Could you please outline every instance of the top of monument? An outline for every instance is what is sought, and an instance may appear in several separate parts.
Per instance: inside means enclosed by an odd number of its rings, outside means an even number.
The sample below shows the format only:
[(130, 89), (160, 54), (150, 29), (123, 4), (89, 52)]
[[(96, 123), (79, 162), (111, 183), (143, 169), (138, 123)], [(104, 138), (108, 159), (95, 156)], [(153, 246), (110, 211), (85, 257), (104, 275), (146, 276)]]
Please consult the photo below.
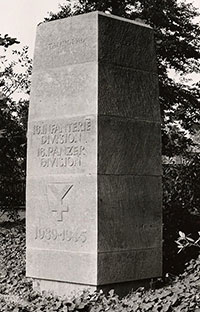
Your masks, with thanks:
[(100, 11), (93, 11), (95, 12), (85, 13), (88, 14), (96, 14), (104, 16), (109, 17), (120, 20), (126, 22), (133, 23), (133, 24), (149, 28), (153, 28), (150, 25), (146, 24), (145, 23), (141, 21), (142, 22), (134, 20), (133, 20), (126, 18), (115, 15), (109, 13), (105, 13)]
[[(57, 20), (48, 21), (47, 23), (51, 22), (56, 22), (65, 20), (67, 18), (67, 19), (74, 18), (82, 16), (91, 15), (100, 15), (111, 18), (119, 20), (130, 23), (140, 26), (150, 28), (148, 29), (152, 29), (153, 28), (149, 25), (144, 23), (145, 22), (133, 20), (126, 18), (115, 15), (109, 13), (105, 13), (100, 11), (94, 11), (92, 12), (87, 13), (76, 15), (75, 15), (64, 18)], [(38, 26), (46, 24), (46, 22), (41, 22), (43, 23), (39, 23)]]

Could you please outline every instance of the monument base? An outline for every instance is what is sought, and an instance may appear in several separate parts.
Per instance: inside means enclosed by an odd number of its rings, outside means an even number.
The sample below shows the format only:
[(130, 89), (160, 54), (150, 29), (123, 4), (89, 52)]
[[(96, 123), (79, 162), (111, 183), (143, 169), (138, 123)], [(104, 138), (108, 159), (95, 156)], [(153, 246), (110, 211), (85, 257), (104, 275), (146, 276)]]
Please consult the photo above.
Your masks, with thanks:
[(145, 287), (143, 288), (148, 289), (151, 287), (153, 279), (149, 279), (134, 281), (104, 285), (97, 285), (99, 286), (71, 283), (64, 282), (58, 281), (47, 280), (41, 279), (33, 279), (33, 289), (40, 292), (40, 293), (45, 292), (60, 296), (61, 297), (66, 297), (71, 298), (74, 296), (78, 297), (78, 296), (82, 294), (82, 292), (87, 290), (90, 294), (91, 293), (102, 290), (106, 295), (112, 289), (114, 289), (115, 294), (120, 295), (118, 296), (122, 298), (132, 291), (136, 290), (140, 287)]

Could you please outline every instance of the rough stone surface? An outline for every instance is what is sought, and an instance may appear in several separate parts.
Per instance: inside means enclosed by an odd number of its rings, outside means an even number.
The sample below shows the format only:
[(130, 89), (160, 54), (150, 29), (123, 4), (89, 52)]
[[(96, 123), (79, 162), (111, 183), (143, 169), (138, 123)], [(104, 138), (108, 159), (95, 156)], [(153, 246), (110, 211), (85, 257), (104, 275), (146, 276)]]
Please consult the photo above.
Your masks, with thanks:
[(162, 254), (160, 248), (145, 248), (147, 249), (132, 250), (132, 251), (100, 253), (98, 255), (98, 284), (109, 284), (136, 280), (145, 279), (147, 276), (152, 278), (159, 276), (161, 271), (160, 264), (162, 260)]
[(160, 122), (160, 116), (158, 100), (158, 81), (157, 74), (151, 72), (135, 70), (131, 68), (127, 68), (106, 63), (102, 63), (99, 67), (99, 85), (98, 92), (99, 96), (98, 105), (98, 111), (99, 115), (104, 115), (115, 116), (151, 121)]
[(75, 284), (96, 285), (97, 283), (97, 279), (96, 275), (97, 269), (97, 261), (95, 253), (90, 253), (74, 251), (69, 252), (67, 251), (49, 250), (41, 249), (43, 250), (33, 249), (34, 250), (29, 249), (27, 253), (27, 261), (35, 266), (27, 272), (28, 275), (36, 278), (43, 279), (59, 281), (77, 283)]
[[(31, 97), (32, 105), (30, 115), (31, 120), (37, 119), (41, 117), (51, 119), (55, 116), (57, 117), (70, 116), (80, 116), (96, 114), (97, 108), (95, 104), (95, 98), (97, 98), (97, 63), (88, 63), (84, 64), (70, 65), (63, 68), (62, 67), (51, 69), (47, 67), (44, 71), (34, 71), (33, 74), (32, 93)], [(84, 106), (83, 103), (83, 98), (84, 100)]]
[(100, 116), (98, 122), (98, 146), (99, 150), (98, 157), (98, 170), (99, 174), (118, 174), (127, 175), (131, 174), (138, 175), (161, 175), (161, 165), (160, 161), (161, 157), (160, 148), (160, 125), (157, 123), (142, 121), (138, 121), (130, 119), (112, 117), (108, 116)]
[(153, 43), (153, 29), (129, 22), (125, 22), (122, 20), (113, 18), (109, 18), (104, 15), (99, 15), (99, 35), (98, 58), (100, 62), (112, 64), (119, 65), (123, 67), (129, 67), (134, 69), (148, 71), (153, 72), (157, 72), (156, 63), (155, 51)]
[(47, 24), (39, 24), (37, 31), (37, 37), (35, 46), (34, 69), (40, 71), (52, 68), (64, 67), (73, 64), (79, 64), (96, 61), (97, 57), (97, 15), (92, 13), (86, 15), (76, 16), (72, 18), (62, 19), (58, 21), (52, 21)]
[(98, 233), (98, 252), (113, 252), (126, 251), (138, 249), (153, 248), (161, 247), (161, 230), (160, 226), (161, 220), (160, 208), (161, 202), (161, 194), (158, 195), (158, 191), (161, 181), (161, 177), (153, 177), (126, 175), (100, 175), (98, 178), (98, 198), (100, 210), (98, 221), (98, 225), (99, 229), (103, 229)]
[(158, 100), (158, 85), (152, 29), (147, 26), (97, 12), (87, 14), (43, 24), (38, 27), (35, 51), (28, 130), (27, 193), (26, 221), (27, 225), (27, 276), (34, 278), (35, 289), (49, 290), (61, 295), (75, 293), (89, 287), (90, 290), (115, 288), (120, 293), (120, 289), (127, 290), (139, 281), (161, 275), (162, 264), (161, 172), (160, 114)]

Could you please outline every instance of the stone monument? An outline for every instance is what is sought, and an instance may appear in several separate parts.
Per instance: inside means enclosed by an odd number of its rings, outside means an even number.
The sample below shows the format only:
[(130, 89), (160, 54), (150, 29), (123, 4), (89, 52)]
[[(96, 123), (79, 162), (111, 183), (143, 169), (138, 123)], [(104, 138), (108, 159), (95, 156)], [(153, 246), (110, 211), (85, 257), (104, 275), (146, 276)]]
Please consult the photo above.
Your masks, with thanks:
[(162, 265), (161, 167), (161, 149), (160, 118), (158, 96), (158, 82), (153, 35), (153, 30), (148, 26), (122, 18), (98, 12), (94, 12), (38, 25), (33, 69), (28, 129), (27, 194), (27, 245), (26, 274), (34, 279), (34, 285), (41, 290), (49, 290), (61, 295), (67, 295), (88, 288), (92, 291), (101, 288), (128, 289), (128, 285), (161, 275)]

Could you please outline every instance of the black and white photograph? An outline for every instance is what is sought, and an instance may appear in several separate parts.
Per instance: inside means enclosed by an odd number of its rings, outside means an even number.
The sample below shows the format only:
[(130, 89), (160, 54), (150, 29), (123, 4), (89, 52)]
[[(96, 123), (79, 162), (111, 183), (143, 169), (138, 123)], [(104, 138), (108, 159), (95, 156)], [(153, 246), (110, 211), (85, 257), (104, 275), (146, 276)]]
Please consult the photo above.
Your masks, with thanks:
[(200, 312), (200, 0), (0, 0), (0, 312), (175, 312)]

